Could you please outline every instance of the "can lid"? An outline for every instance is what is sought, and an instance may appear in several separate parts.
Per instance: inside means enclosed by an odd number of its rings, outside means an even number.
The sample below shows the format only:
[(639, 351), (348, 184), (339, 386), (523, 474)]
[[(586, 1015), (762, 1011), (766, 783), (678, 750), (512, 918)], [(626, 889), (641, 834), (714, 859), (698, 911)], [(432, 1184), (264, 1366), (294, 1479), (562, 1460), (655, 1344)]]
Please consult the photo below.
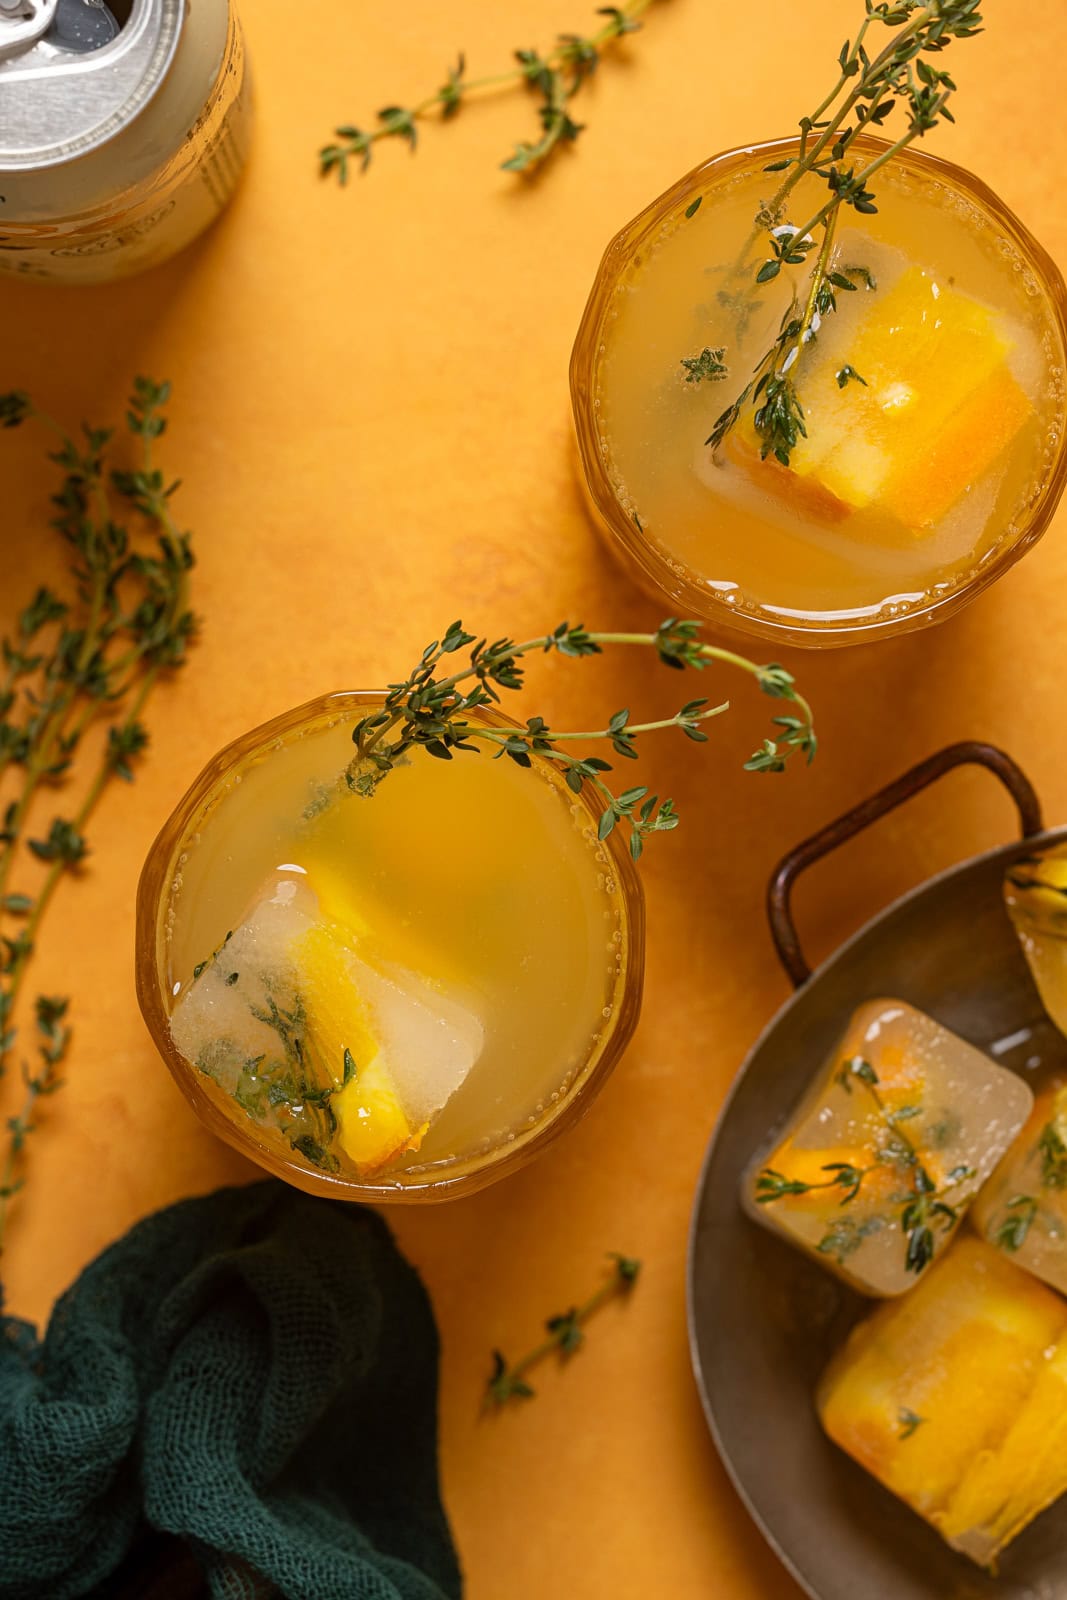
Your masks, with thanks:
[[(5, 112), (0, 123), (0, 172), (59, 165), (88, 153), (120, 133), (158, 91), (173, 57), (185, 16), (187, 0), (133, 0), (128, 20), (110, 43), (82, 55), (53, 47), (46, 38), (27, 41), (27, 48), (0, 60), (0, 98)], [(9, 24), (0, 16), (0, 31)]]

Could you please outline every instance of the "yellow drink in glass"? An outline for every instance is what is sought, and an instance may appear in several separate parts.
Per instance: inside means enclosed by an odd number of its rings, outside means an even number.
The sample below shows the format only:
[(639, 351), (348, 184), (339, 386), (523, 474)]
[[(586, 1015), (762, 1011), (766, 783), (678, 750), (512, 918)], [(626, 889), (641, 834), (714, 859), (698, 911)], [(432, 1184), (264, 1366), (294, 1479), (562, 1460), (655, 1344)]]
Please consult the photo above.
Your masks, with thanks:
[[(794, 370), (809, 429), (787, 467), (760, 456), (749, 409), (718, 450), (707, 444), (720, 415), (738, 396), (808, 282), (808, 268), (787, 269), (763, 286), (754, 281), (768, 238), (753, 220), (782, 181), (764, 168), (796, 150), (796, 141), (785, 140), (716, 157), (680, 182), (618, 235), (606, 252), (571, 358), (572, 396), (585, 477), (596, 512), (614, 544), (649, 586), (666, 593), (683, 611), (798, 644), (826, 645), (880, 637), (945, 615), (981, 589), (1036, 540), (1051, 515), (1063, 486), (1067, 290), (1054, 264), (999, 201), (972, 176), (935, 158), (904, 151), (879, 172), (877, 216), (842, 215), (833, 244), (837, 310), (816, 324)], [(807, 175), (789, 196), (788, 217), (798, 222), (823, 203), (826, 185)], [(878, 141), (857, 139), (861, 162), (878, 153)], [(710, 356), (702, 374), (686, 364)]]
[[(179, 1086), (212, 1128), (256, 1161), (303, 1188), (351, 1198), (425, 1199), (471, 1191), (527, 1160), (584, 1110), (630, 1038), (639, 1010), (643, 953), (643, 905), (634, 867), (616, 838), (598, 841), (596, 806), (572, 794), (550, 762), (535, 759), (532, 771), (473, 752), (442, 763), (417, 747), (368, 797), (348, 790), (343, 775), (353, 757), (352, 727), (381, 696), (333, 695), (277, 719), (222, 752), (181, 803), (149, 855), (138, 899), (138, 988), (145, 1019)], [(507, 718), (480, 710), (475, 717), (506, 728)]]

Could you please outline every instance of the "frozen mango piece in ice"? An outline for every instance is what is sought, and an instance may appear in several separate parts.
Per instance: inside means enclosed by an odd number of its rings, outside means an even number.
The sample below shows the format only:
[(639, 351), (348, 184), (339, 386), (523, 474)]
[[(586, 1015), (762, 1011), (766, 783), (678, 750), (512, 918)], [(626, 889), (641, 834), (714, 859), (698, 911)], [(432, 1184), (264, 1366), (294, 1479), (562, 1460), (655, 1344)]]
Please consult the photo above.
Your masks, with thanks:
[(431, 1121), (461, 1085), (482, 1051), (483, 1029), (479, 1017), (452, 996), (404, 966), (371, 962), (351, 929), (323, 919), (311, 882), (303, 872), (269, 882), (244, 920), (202, 967), (178, 1001), (170, 1022), (179, 1051), (260, 1126), (284, 1137), (293, 1149), (324, 1171), (338, 1171), (342, 1157), (359, 1171), (373, 1172), (419, 1145)]
[[(828, 522), (868, 505), (883, 510), (911, 529), (930, 528), (989, 469), (1024, 423), (1033, 409), (1006, 366), (1012, 345), (999, 330), (991, 310), (918, 266), (911, 266), (888, 289), (862, 290), (864, 315), (848, 343), (811, 341), (797, 366), (796, 379), (808, 429), (791, 453), (787, 480), (761, 466), (771, 490)], [(859, 376), (841, 385), (837, 376), (848, 366)]]
[(977, 1238), (962, 1236), (909, 1296), (881, 1306), (856, 1327), (825, 1373), (817, 1392), (820, 1420), (830, 1438), (937, 1529), (948, 1544), (985, 1566), (1036, 1516), (1067, 1490), (1067, 1303)]
[(1031, 414), (1031, 404), (1006, 365), (1001, 365), (973, 391), (930, 444), (892, 477), (882, 497), (882, 506), (907, 527), (922, 528), (936, 524), (1008, 446)]
[(334, 1088), (330, 1105), (337, 1124), (337, 1138), (346, 1155), (360, 1168), (373, 1172), (402, 1153), (418, 1149), (429, 1123), (414, 1128), (404, 1111), (395, 1082), (385, 1060), (376, 1022), (359, 984), (352, 953), (332, 927), (315, 922), (295, 938), (290, 949), (307, 1018), (307, 1046), (318, 1075)]
[(913, 1007), (897, 1000), (874, 1000), (860, 1007), (771, 1152), (752, 1163), (743, 1182), (742, 1201), (750, 1216), (789, 1239), (864, 1293), (887, 1296), (904, 1292), (945, 1247), (970, 1202), (1025, 1121), (1034, 1098), (1023, 1081)]
[(338, 1087), (332, 1101), (341, 1147), (357, 1166), (374, 1169), (404, 1151), (417, 1149), (431, 1121), (464, 1081), (483, 1048), (483, 1029), (478, 1017), (415, 973), (394, 966), (384, 970), (368, 964), (337, 925), (318, 922), (296, 939), (290, 949), (308, 1019), (308, 1038), (312, 1056)]

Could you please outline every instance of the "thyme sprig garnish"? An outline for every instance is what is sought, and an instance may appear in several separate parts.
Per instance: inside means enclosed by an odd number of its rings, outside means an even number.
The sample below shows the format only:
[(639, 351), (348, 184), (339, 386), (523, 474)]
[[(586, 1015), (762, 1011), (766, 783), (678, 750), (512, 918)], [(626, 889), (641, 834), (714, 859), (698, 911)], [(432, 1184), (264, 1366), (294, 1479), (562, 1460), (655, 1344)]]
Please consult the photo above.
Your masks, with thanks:
[[(886, 1134), (871, 1163), (862, 1167), (842, 1162), (824, 1163), (825, 1179), (810, 1182), (793, 1179), (772, 1168), (764, 1168), (757, 1176), (755, 1198), (758, 1204), (770, 1204), (786, 1196), (802, 1195), (821, 1190), (840, 1189), (840, 1206), (848, 1206), (861, 1194), (865, 1179), (890, 1167), (906, 1179), (909, 1187), (887, 1203), (898, 1213), (905, 1240), (905, 1264), (907, 1272), (921, 1273), (933, 1259), (936, 1247), (934, 1226), (946, 1231), (957, 1223), (960, 1209), (946, 1198), (957, 1186), (975, 1177), (975, 1170), (962, 1163), (950, 1171), (939, 1189), (924, 1165), (920, 1148), (910, 1136), (905, 1125), (920, 1113), (919, 1105), (906, 1105), (894, 1110), (887, 1107), (881, 1095), (877, 1073), (869, 1061), (857, 1056), (844, 1063), (834, 1081), (849, 1094), (858, 1082), (877, 1108)], [(841, 1263), (885, 1223), (877, 1213), (858, 1222), (848, 1217), (836, 1220), (815, 1248)]]
[(351, 162), (358, 162), (361, 172), (369, 167), (375, 145), (386, 138), (405, 141), (412, 152), (417, 148), (419, 123), (429, 119), (452, 120), (468, 96), (518, 87), (531, 91), (539, 100), (540, 135), (536, 140), (519, 142), (513, 154), (500, 164), (503, 170), (527, 174), (539, 169), (562, 146), (573, 143), (584, 129), (571, 115), (571, 103), (598, 66), (604, 49), (641, 28), (640, 18), (654, 0), (629, 0), (623, 5), (598, 7), (597, 15), (608, 20), (588, 36), (571, 32), (559, 35), (555, 47), (543, 54), (534, 49), (518, 49), (513, 53), (518, 66), (506, 72), (473, 79), (467, 77), (466, 57), (461, 53), (447, 72), (446, 81), (434, 92), (411, 106), (389, 105), (377, 112), (377, 124), (366, 129), (349, 123), (335, 128), (335, 140), (319, 150), (320, 175), (336, 174), (342, 186), (347, 183)]
[(607, 1257), (614, 1263), (610, 1278), (583, 1303), (548, 1318), (545, 1324), (548, 1337), (516, 1363), (510, 1366), (500, 1351), (493, 1351), (493, 1370), (487, 1382), (482, 1409), (504, 1406), (511, 1400), (532, 1398), (536, 1392), (525, 1376), (530, 1370), (553, 1354), (569, 1359), (585, 1342), (584, 1324), (611, 1299), (631, 1293), (640, 1273), (642, 1263), (636, 1258), (613, 1252)]
[[(730, 651), (701, 642), (699, 622), (668, 619), (653, 633), (594, 633), (579, 625), (561, 624), (551, 632), (519, 643), (505, 637), (492, 642), (465, 631), (458, 620), (424, 649), (415, 668), (405, 680), (390, 685), (382, 707), (359, 721), (352, 734), (357, 753), (344, 774), (348, 789), (365, 796), (372, 794), (383, 779), (416, 745), (438, 759), (451, 760), (455, 752), (472, 753), (483, 745), (527, 768), (536, 756), (551, 760), (563, 773), (568, 786), (577, 796), (588, 783), (603, 802), (598, 837), (605, 840), (619, 823), (628, 828), (630, 853), (637, 860), (649, 835), (675, 828), (680, 820), (672, 799), (662, 800), (640, 784), (616, 795), (603, 778), (613, 767), (599, 756), (572, 754), (567, 744), (607, 741), (617, 757), (636, 760), (638, 738), (655, 731), (677, 729), (694, 742), (707, 742), (703, 724), (728, 710), (729, 701), (690, 700), (672, 716), (647, 723), (632, 722), (628, 708), (616, 711), (603, 727), (581, 731), (556, 731), (541, 716), (528, 717), (525, 727), (498, 729), (469, 719), (468, 712), (500, 703), (502, 691), (518, 691), (524, 686), (523, 656), (554, 653), (574, 659), (597, 655), (612, 644), (651, 647), (666, 667), (701, 670), (718, 662), (751, 674), (764, 694), (791, 703), (795, 710), (772, 719), (776, 731), (745, 764), (749, 771), (781, 772), (794, 753), (813, 759), (817, 746), (810, 705), (797, 691), (792, 675), (778, 664), (759, 665)], [(467, 665), (437, 677), (438, 666), (461, 652), (467, 652)]]
[[(20, 614), (0, 653), (0, 1076), (7, 1070), (18, 1040), (18, 1016), (42, 925), (62, 878), (78, 872), (88, 853), (87, 826), (112, 780), (130, 781), (149, 737), (141, 718), (148, 697), (161, 676), (181, 666), (195, 629), (186, 591), (193, 561), (189, 535), (175, 524), (170, 503), (177, 484), (167, 482), (155, 461), (156, 443), (164, 431), (169, 385), (137, 378), (125, 421), (138, 450), (134, 466), (108, 471), (107, 456), (112, 430), (85, 426), (77, 438), (35, 407), (21, 391), (0, 396), (0, 425), (10, 429), (34, 420), (58, 442), (49, 457), (63, 472), (51, 525), (70, 552), (70, 578), (64, 593), (41, 587)], [(21, 1164), (39, 1100), (59, 1088), (58, 1068), (70, 1044), (67, 997), (38, 995), (32, 1007), (40, 1069), (21, 1064), (25, 1096), (20, 1110), (6, 1122), (7, 1141), (0, 1163), (0, 1252), (11, 1200), (22, 1185)], [(103, 724), (107, 734), (93, 774), (77, 784), (83, 740)], [(44, 832), (30, 832), (37, 805), (48, 792), (72, 795)]]
[[(837, 305), (835, 291), (854, 291), (856, 269), (838, 270), (833, 261), (836, 229), (844, 207), (863, 217), (878, 212), (870, 182), (888, 162), (943, 121), (954, 121), (948, 102), (957, 87), (950, 74), (927, 59), (944, 51), (953, 40), (973, 37), (981, 31), (980, 0), (865, 0), (865, 17), (854, 40), (846, 40), (838, 55), (838, 80), (813, 113), (801, 119), (798, 155), (771, 163), (765, 171), (786, 174), (773, 198), (761, 207), (734, 273), (738, 278), (752, 272), (751, 253), (762, 237), (767, 251), (753, 272), (756, 285), (771, 283), (787, 269), (807, 266), (815, 258), (805, 290), (793, 289), (775, 341), (756, 366), (751, 380), (716, 422), (707, 442), (717, 450), (750, 403), (762, 458), (772, 455), (786, 467), (799, 440), (806, 435), (805, 412), (795, 371), (800, 356)], [(900, 104), (907, 122), (901, 135), (864, 164), (849, 159), (858, 135), (881, 128)], [(799, 182), (808, 175), (821, 180), (829, 192), (827, 199), (799, 225), (786, 220), (787, 202)], [(876, 24), (892, 30), (891, 40), (873, 54), (867, 47), (868, 34)], [(723, 294), (746, 308), (748, 297), (726, 289)]]

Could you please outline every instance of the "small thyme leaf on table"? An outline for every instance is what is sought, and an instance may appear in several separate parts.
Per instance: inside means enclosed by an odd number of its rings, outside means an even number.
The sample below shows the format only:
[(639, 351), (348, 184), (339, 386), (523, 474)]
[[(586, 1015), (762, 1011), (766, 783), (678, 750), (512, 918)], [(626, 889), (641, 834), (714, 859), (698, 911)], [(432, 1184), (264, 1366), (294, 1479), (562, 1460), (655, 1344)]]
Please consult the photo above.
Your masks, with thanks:
[[(20, 1041), (18, 1018), (44, 920), (62, 878), (78, 873), (89, 853), (87, 827), (111, 780), (132, 781), (149, 737), (139, 717), (159, 678), (182, 664), (196, 628), (188, 603), (188, 575), (193, 563), (190, 538), (174, 521), (170, 502), (177, 485), (166, 480), (155, 462), (155, 446), (164, 431), (169, 385), (138, 377), (125, 419), (135, 455), (132, 466), (107, 470), (112, 430), (84, 426), (79, 436), (71, 435), (20, 392), (0, 396), (0, 425), (10, 429), (34, 421), (57, 442), (49, 458), (63, 473), (52, 524), (68, 551), (71, 571), (65, 593), (42, 586), (18, 615), (0, 658), (0, 1076)], [(58, 1066), (67, 1054), (70, 1037), (67, 997), (38, 995), (32, 1006), (38, 1070), (22, 1058), (22, 1108), (6, 1120), (7, 1144), (0, 1156), (0, 1253), (11, 1201), (23, 1184), (22, 1165), (38, 1102), (59, 1088)], [(55, 815), (45, 833), (30, 836), (31, 813), (48, 793), (70, 794), (66, 815)], [(93, 772), (80, 773), (83, 738), (100, 724), (108, 730)], [(8, 888), (28, 868), (33, 887)]]
[[(732, 281), (749, 289), (723, 288), (719, 302), (738, 308), (739, 326), (752, 313), (751, 284), (765, 286), (797, 269), (808, 269), (808, 283), (801, 290), (793, 287), (775, 339), (756, 365), (751, 380), (717, 419), (707, 442), (717, 451), (749, 405), (762, 459), (771, 456), (786, 468), (807, 430), (797, 371), (799, 357), (837, 306), (837, 293), (877, 287), (866, 266), (834, 267), (836, 232), (843, 211), (850, 210), (862, 217), (877, 214), (876, 197), (868, 184), (888, 162), (943, 121), (954, 121), (948, 102), (957, 87), (948, 72), (932, 63), (953, 41), (973, 37), (981, 31), (980, 0), (865, 0), (865, 16), (855, 36), (840, 47), (837, 82), (813, 112), (801, 119), (797, 154), (768, 164), (765, 172), (784, 175), (775, 195), (758, 210), (753, 229), (733, 268)], [(896, 139), (870, 158), (850, 161), (857, 135), (881, 128), (899, 105), (907, 123)], [(800, 224), (787, 220), (787, 202), (805, 176), (824, 184), (829, 196)], [(865, 381), (847, 364), (838, 372), (838, 386)], [(876, 50), (868, 36), (881, 26), (889, 30), (889, 41)], [(764, 256), (753, 264), (753, 251), (762, 244)]]
[[(519, 143), (514, 153), (501, 163), (503, 170), (528, 174), (540, 168), (559, 147), (575, 141), (584, 128), (570, 114), (571, 103), (599, 65), (604, 49), (640, 29), (640, 19), (655, 0), (628, 0), (624, 5), (599, 7), (597, 15), (606, 19), (590, 36), (564, 32), (546, 54), (526, 47), (514, 50), (515, 67), (495, 75), (471, 79), (466, 76), (466, 57), (460, 53), (456, 66), (448, 68), (445, 82), (434, 92), (411, 106), (389, 105), (378, 112), (375, 124), (366, 128), (347, 123), (335, 128), (335, 140), (319, 150), (320, 175), (335, 175), (344, 186), (354, 161), (364, 173), (371, 163), (375, 145), (388, 138), (405, 141), (413, 152), (417, 146), (417, 124), (430, 119), (451, 120), (469, 96), (507, 89), (524, 88), (538, 97), (539, 139)], [(9, 396), (11, 411), (16, 413), (20, 396)], [(0, 411), (0, 426), (9, 425), (4, 412)]]
[(620, 825), (626, 830), (631, 856), (638, 859), (649, 836), (676, 828), (680, 819), (674, 804), (639, 784), (616, 794), (604, 778), (613, 765), (600, 756), (575, 754), (568, 746), (606, 740), (616, 757), (638, 759), (638, 740), (655, 731), (677, 729), (692, 743), (706, 743), (705, 723), (729, 710), (728, 701), (689, 700), (670, 717), (644, 723), (633, 722), (627, 708), (613, 713), (604, 726), (578, 731), (552, 729), (542, 716), (528, 717), (524, 727), (501, 729), (470, 719), (468, 713), (499, 704), (503, 691), (519, 691), (524, 685), (524, 658), (530, 654), (558, 654), (576, 660), (601, 654), (605, 648), (624, 645), (651, 648), (662, 664), (673, 670), (702, 670), (717, 665), (733, 667), (753, 677), (767, 696), (792, 703), (795, 710), (771, 720), (777, 731), (745, 765), (751, 771), (781, 772), (794, 754), (814, 758), (816, 742), (811, 708), (796, 688), (792, 675), (778, 663), (759, 665), (731, 651), (702, 642), (699, 623), (670, 617), (653, 633), (597, 633), (565, 621), (550, 632), (518, 643), (508, 638), (479, 638), (456, 621), (424, 649), (408, 678), (390, 685), (382, 706), (356, 723), (352, 736), (356, 752), (343, 778), (349, 791), (369, 798), (393, 768), (417, 746), (440, 761), (485, 747), (527, 769), (537, 756), (553, 763), (575, 796), (589, 786), (600, 806), (599, 836), (603, 841)]
[(640, 1273), (642, 1263), (634, 1257), (612, 1251), (607, 1258), (614, 1264), (610, 1276), (585, 1302), (546, 1319), (545, 1327), (548, 1337), (516, 1363), (510, 1365), (500, 1351), (492, 1352), (492, 1366), (483, 1401), (483, 1410), (502, 1406), (513, 1400), (532, 1398), (536, 1392), (525, 1376), (530, 1370), (553, 1354), (569, 1359), (586, 1341), (585, 1325), (594, 1314), (611, 1299), (631, 1293)]

